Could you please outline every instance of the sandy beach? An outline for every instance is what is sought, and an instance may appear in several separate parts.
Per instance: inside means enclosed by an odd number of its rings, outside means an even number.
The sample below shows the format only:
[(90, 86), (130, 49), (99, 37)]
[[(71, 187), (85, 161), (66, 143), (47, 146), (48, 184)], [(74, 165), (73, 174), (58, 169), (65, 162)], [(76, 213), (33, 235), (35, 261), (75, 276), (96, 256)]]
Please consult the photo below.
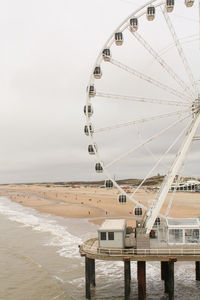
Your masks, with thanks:
[[(81, 186), (75, 188), (71, 187), (59, 186), (52, 184), (32, 184), (30, 185), (20, 184), (18, 185), (4, 185), (0, 186), (0, 195), (7, 196), (12, 200), (25, 206), (31, 207), (41, 212), (71, 218), (86, 218), (95, 223), (101, 223), (106, 218), (126, 218), (128, 223), (131, 225), (135, 225), (135, 220), (133, 211), (134, 205), (129, 199), (126, 204), (122, 205), (118, 203), (117, 197), (119, 193), (117, 189), (109, 189), (94, 187), (85, 187)], [(170, 217), (193, 217), (200, 216), (200, 197), (199, 193), (178, 192), (175, 196), (170, 213)], [(156, 192), (144, 188), (140, 190), (134, 195), (135, 199), (141, 202), (142, 204), (147, 205), (155, 198)], [(165, 203), (160, 213), (165, 213), (167, 205), (166, 203)], [(168, 202), (173, 195), (169, 192), (167, 199)], [(130, 190), (130, 192), (134, 192), (134, 190)]]

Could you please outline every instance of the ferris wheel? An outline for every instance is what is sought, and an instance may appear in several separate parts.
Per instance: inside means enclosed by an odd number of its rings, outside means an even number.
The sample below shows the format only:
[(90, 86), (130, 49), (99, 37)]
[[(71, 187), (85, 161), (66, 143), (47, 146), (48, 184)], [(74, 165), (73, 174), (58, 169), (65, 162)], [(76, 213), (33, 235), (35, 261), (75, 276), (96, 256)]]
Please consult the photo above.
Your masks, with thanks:
[[(105, 186), (109, 188), (115, 187), (119, 190), (118, 201), (123, 205), (128, 199), (135, 204), (135, 215), (143, 216), (143, 225), (148, 234), (151, 230), (157, 217), (167, 218), (173, 201), (173, 197), (168, 201), (165, 215), (160, 213), (161, 208), (166, 200), (168, 192), (175, 178), (178, 182), (182, 169), (197, 171), (197, 165), (194, 159), (197, 153), (197, 142), (194, 147), (192, 141), (197, 139), (198, 128), (200, 121), (200, 93), (199, 89), (200, 69), (200, 1), (190, 0), (151, 0), (136, 10), (121, 23), (106, 42), (97, 58), (92, 71), (87, 89), (87, 98), (84, 110), (86, 121), (84, 132), (90, 139), (88, 150), (89, 154), (95, 156), (94, 171), (106, 177)], [(156, 196), (149, 205), (141, 203), (137, 198), (136, 194), (148, 178), (158, 173), (165, 175), (162, 185)], [(139, 178), (143, 179), (131, 195), (119, 186), (115, 179)], [(194, 153), (194, 157), (189, 154)]]

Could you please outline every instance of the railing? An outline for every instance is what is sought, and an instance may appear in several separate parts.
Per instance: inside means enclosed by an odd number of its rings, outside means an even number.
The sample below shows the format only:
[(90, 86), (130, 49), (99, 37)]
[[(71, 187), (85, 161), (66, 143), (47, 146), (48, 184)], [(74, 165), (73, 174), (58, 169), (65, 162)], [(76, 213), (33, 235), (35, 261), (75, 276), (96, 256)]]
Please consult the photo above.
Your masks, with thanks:
[(87, 253), (95, 255), (110, 256), (124, 256), (133, 255), (154, 256), (166, 256), (164, 255), (170, 256), (174, 255), (181, 256), (185, 256), (189, 255), (194, 256), (200, 256), (200, 247), (199, 249), (195, 248), (191, 249), (180, 248), (154, 249), (117, 249), (111, 248), (113, 249), (107, 248), (99, 248), (92, 246), (88, 246), (87, 244), (83, 244), (80, 246), (80, 250)]

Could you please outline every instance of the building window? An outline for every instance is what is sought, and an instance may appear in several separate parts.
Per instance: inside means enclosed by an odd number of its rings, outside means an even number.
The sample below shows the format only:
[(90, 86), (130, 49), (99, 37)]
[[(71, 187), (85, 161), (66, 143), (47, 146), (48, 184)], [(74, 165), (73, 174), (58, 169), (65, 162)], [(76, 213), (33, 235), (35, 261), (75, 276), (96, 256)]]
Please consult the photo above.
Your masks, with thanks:
[(181, 229), (170, 229), (169, 232), (169, 243), (183, 243), (183, 230)]
[(114, 240), (114, 232), (108, 232), (108, 240)]
[(185, 243), (199, 243), (199, 229), (185, 229)]
[(106, 240), (106, 232), (101, 232), (100, 235), (101, 240)]

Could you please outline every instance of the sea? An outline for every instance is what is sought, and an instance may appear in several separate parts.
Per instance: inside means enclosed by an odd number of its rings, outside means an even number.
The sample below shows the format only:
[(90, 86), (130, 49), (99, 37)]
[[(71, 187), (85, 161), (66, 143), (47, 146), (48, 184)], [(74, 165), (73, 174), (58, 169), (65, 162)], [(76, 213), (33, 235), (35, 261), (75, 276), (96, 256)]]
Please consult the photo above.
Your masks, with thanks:
[[(89, 238), (97, 236), (97, 226), (85, 220), (64, 218), (38, 212), (35, 209), (29, 208), (13, 202), (7, 197), (0, 197), (0, 300), (81, 300), (85, 299), (84, 258), (79, 255), (78, 245)], [(123, 266), (123, 262), (97, 261), (96, 262), (96, 287), (93, 293), (92, 299), (101, 300), (112, 299), (119, 300), (124, 299)], [(195, 266), (194, 262), (177, 262), (175, 265), (175, 299), (190, 300), (200, 300), (200, 282), (195, 281)], [(164, 292), (163, 283), (160, 278), (160, 263), (156, 262), (151, 262), (147, 264), (147, 299), (151, 300), (162, 299), (168, 299), (168, 297)], [(131, 262), (131, 299), (137, 300), (136, 262)]]

